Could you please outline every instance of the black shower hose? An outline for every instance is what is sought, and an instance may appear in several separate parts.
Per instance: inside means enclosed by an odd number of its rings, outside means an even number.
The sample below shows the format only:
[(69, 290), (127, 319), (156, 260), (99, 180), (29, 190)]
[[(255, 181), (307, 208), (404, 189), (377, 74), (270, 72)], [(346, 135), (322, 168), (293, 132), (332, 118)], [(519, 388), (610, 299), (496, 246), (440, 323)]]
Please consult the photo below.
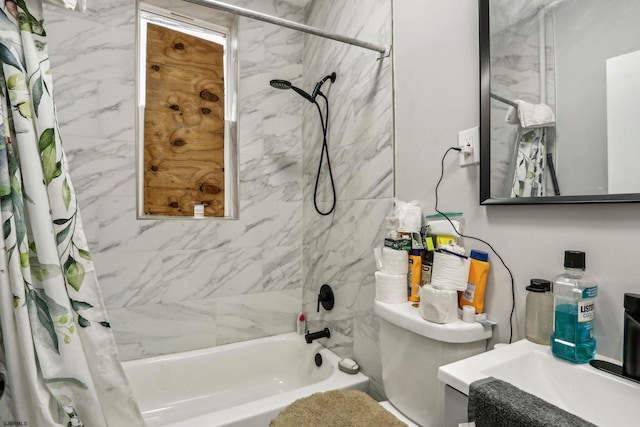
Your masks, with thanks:
[[(327, 141), (327, 132), (329, 120), (329, 103), (327, 97), (321, 92), (317, 92), (325, 101), (326, 108), (324, 119), (323, 117), (321, 108), (318, 102), (314, 101), (319, 113), (321, 125), (323, 133), (323, 140), (320, 159), (317, 172), (314, 193), (314, 206), (316, 211), (321, 215), (325, 216), (330, 214), (334, 211), (336, 204), (336, 192), (331, 167)], [(328, 211), (324, 212), (319, 209), (317, 202), (317, 197), (319, 181), (325, 152), (326, 152), (327, 166), (332, 190), (333, 200), (332, 206)]]

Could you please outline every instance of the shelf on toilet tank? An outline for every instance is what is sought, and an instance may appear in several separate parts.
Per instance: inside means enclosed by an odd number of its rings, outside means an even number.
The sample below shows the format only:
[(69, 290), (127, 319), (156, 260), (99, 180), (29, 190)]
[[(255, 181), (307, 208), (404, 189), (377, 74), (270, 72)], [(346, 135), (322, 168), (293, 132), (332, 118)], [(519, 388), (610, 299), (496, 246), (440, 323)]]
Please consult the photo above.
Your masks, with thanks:
[[(438, 379), (466, 395), (469, 393), (469, 385), (477, 380), (492, 377), (505, 381), (562, 409), (577, 415), (601, 427), (613, 427), (631, 425), (638, 425), (638, 417), (634, 410), (640, 400), (640, 385), (630, 381), (611, 375), (592, 367), (588, 364), (574, 364), (557, 359), (553, 357), (548, 346), (533, 343), (526, 340), (521, 341), (443, 366), (438, 369)], [(614, 361), (598, 354), (595, 359)]]
[(390, 304), (381, 302), (376, 300), (374, 306), (375, 313), (382, 318), (395, 325), (425, 337), (442, 342), (453, 343), (468, 343), (487, 339), (492, 336), (492, 328), (489, 326), (486, 327), (477, 322), (471, 323), (464, 322), (459, 319), (455, 322), (444, 324), (438, 324), (425, 320), (420, 314), (418, 308), (413, 306), (414, 303), (409, 302), (397, 304)]

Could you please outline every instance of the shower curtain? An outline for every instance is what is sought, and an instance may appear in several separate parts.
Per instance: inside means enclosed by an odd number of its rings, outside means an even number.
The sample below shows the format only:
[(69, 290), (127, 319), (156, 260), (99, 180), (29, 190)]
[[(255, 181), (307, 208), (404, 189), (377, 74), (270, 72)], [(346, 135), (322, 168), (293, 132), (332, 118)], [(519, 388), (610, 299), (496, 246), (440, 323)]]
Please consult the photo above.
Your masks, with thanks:
[(70, 179), (56, 120), (52, 80), (46, 46), (46, 33), (42, 23), (42, 0), (5, 0), (0, 10), (0, 180), (0, 200), (4, 250), (0, 252), (0, 377), (6, 384), (0, 403), (0, 420), (2, 424), (36, 427), (61, 426), (144, 426), (120, 363), (81, 223), (77, 202)]
[(510, 197), (540, 197), (545, 195), (544, 181), (544, 177), (546, 153), (545, 145), (546, 139), (546, 128), (523, 129), (521, 126), (518, 131), (518, 141), (516, 147), (516, 154), (515, 167)]

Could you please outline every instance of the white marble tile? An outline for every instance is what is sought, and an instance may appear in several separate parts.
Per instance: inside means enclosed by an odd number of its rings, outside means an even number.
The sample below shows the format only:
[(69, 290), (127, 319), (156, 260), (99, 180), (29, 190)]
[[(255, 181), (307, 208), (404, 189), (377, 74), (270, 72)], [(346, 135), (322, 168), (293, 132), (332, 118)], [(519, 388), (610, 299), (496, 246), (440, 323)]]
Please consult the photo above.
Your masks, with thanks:
[(264, 287), (265, 291), (270, 291), (286, 289), (301, 289), (303, 284), (302, 279), (302, 255), (300, 245), (294, 246), (276, 247), (263, 251), (263, 265)]
[(138, 220), (136, 216), (135, 197), (101, 197), (99, 243), (100, 251), (114, 251), (129, 252), (208, 248), (217, 247), (216, 239), (217, 227), (223, 227), (226, 222), (205, 220), (200, 221), (176, 219), (166, 220)]
[(167, 302), (225, 296), (240, 295), (263, 292), (263, 273), (262, 250), (258, 248), (244, 248), (242, 249), (227, 249), (196, 251), (164, 252), (162, 259), (162, 278), (161, 285), (162, 301)]
[(127, 307), (132, 307), (162, 302), (162, 256), (160, 252), (104, 252), (92, 254), (100, 286), (105, 304), (109, 310)]
[(108, 315), (115, 337), (121, 360), (129, 360), (213, 346), (217, 345), (216, 332), (216, 300), (202, 300), (173, 304), (154, 304), (128, 308), (109, 310)]
[(302, 163), (300, 159), (281, 156), (258, 156), (248, 153), (241, 153), (240, 160), (240, 201), (250, 200), (255, 202), (267, 199), (274, 201), (297, 201), (301, 200), (302, 190), (300, 183), (300, 179), (302, 175), (301, 165)]
[(98, 114), (98, 136), (103, 138), (114, 139), (121, 139), (135, 140), (136, 134), (136, 124), (135, 120), (136, 106), (136, 81), (133, 73), (128, 80), (122, 80), (106, 79), (100, 82), (97, 89), (97, 94), (99, 101), (100, 108)]
[(217, 298), (216, 322), (218, 335), (217, 339), (218, 345), (222, 344), (252, 339), (295, 331), (296, 319), (301, 310), (300, 289), (287, 290), (248, 295), (240, 297)]
[(83, 18), (79, 13), (73, 16), (64, 16), (59, 20), (51, 21), (48, 27), (49, 47), (50, 58), (54, 72), (54, 76), (80, 76), (97, 81), (104, 79), (127, 79), (135, 75), (135, 63), (134, 59), (135, 43), (135, 27), (132, 23), (115, 28), (107, 25), (99, 24)]
[(114, 196), (135, 196), (135, 156), (131, 141), (113, 140), (69, 134), (63, 137), (63, 145), (69, 161), (70, 172), (73, 180), (74, 188), (78, 196), (86, 200), (99, 197)]
[(263, 128), (264, 132), (264, 151), (265, 155), (274, 156), (284, 156), (302, 159), (302, 129), (300, 115), (276, 114), (269, 114), (264, 116)]
[(98, 82), (93, 79), (84, 77), (80, 75), (69, 75), (59, 72), (59, 67), (54, 66), (53, 70), (54, 76), (54, 99), (56, 106), (59, 124), (63, 140), (69, 135), (78, 135), (94, 137), (98, 136), (95, 131), (98, 127), (98, 119), (99, 105), (97, 93), (98, 91)]
[(246, 109), (244, 109), (239, 121), (239, 149), (240, 153), (253, 153), (257, 155), (261, 155), (264, 153), (263, 134), (263, 112), (258, 110), (253, 111)]
[[(334, 313), (320, 315), (317, 322), (328, 322), (334, 333), (331, 344), (341, 354), (352, 357), (354, 336), (353, 312), (366, 316), (371, 287), (363, 283), (373, 266), (370, 254), (390, 201), (339, 201), (339, 215), (326, 218), (313, 214), (310, 175), (314, 174), (321, 140), (316, 108), (294, 92), (273, 89), (268, 82), (281, 77), (310, 92), (315, 82), (333, 70), (339, 73), (336, 85), (323, 87), (333, 103), (331, 149), (335, 150), (342, 187), (340, 198), (390, 198), (386, 171), (393, 158), (389, 137), (379, 137), (390, 131), (391, 110), (384, 108), (384, 93), (391, 87), (375, 80), (374, 54), (336, 42), (242, 19), (240, 44), (250, 49), (241, 53), (240, 86), (241, 207), (239, 221), (137, 220), (135, 215), (133, 118), (135, 109), (134, 70), (134, 4), (123, 0), (94, 3), (87, 15), (49, 14), (52, 61), (62, 135), (66, 138), (74, 182), (80, 201), (85, 200), (87, 231), (120, 351), (124, 360), (294, 331), (295, 319), (302, 306), (301, 284), (313, 289), (315, 281), (307, 283), (306, 273), (317, 274), (316, 280), (336, 280), (336, 292), (340, 300)], [(320, 16), (312, 21), (347, 34), (367, 21), (382, 22), (384, 11), (330, 1), (316, 3)], [(291, 19), (303, 19), (307, 0), (238, 0), (234, 3)], [(302, 250), (303, 231), (307, 233), (305, 255)], [(303, 113), (307, 131), (303, 131), (299, 113)], [(310, 292), (308, 304), (316, 307)], [(181, 7), (180, 2), (170, 1), (173, 7)], [(319, 50), (311, 52), (302, 43)], [(383, 36), (390, 26), (384, 22)]]
[(268, 200), (257, 202), (251, 201), (249, 202), (241, 202), (241, 212), (240, 219), (226, 224), (218, 229), (217, 234), (218, 241), (226, 248), (269, 248), (277, 246), (300, 246), (302, 241), (301, 235), (302, 231), (302, 202), (280, 202)]
[(379, 343), (378, 334), (379, 336), (379, 321), (377, 315), (372, 313), (364, 314), (359, 313), (355, 315), (354, 330), (354, 356), (363, 373), (378, 383), (382, 385), (382, 370)]

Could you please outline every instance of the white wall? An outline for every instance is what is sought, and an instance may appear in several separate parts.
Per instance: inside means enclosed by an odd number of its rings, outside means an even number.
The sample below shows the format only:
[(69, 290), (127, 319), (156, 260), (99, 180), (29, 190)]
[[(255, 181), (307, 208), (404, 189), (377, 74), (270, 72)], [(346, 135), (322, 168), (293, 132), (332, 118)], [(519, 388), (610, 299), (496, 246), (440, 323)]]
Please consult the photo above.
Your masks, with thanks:
[[(450, 154), (445, 161), (445, 175), (439, 191), (439, 209), (444, 210), (462, 210), (465, 215), (467, 233), (488, 240), (502, 256), (514, 275), (516, 288), (516, 339), (524, 337), (524, 317), (525, 287), (529, 279), (537, 277), (550, 278), (562, 270), (563, 253), (565, 249), (585, 250), (587, 254), (587, 271), (600, 282), (600, 294), (596, 303), (596, 337), (600, 353), (619, 358), (621, 354), (623, 299), (624, 292), (640, 292), (640, 284), (635, 267), (640, 255), (640, 204), (621, 204), (546, 206), (479, 206), (479, 171), (477, 167), (460, 169), (456, 155)], [(394, 33), (396, 104), (396, 174), (397, 195), (400, 200), (419, 199), (425, 212), (432, 212), (435, 200), (434, 189), (440, 174), (441, 158), (447, 148), (457, 144), (457, 131), (478, 125), (479, 109), (477, 0), (402, 0), (394, 2)], [(492, 268), (490, 273), (486, 306), (489, 317), (499, 322), (494, 331), (498, 341), (506, 342), (509, 335), (508, 324), (511, 296), (509, 276), (495, 257), (491, 255)], [(467, 242), (468, 247), (481, 249), (483, 245)]]

